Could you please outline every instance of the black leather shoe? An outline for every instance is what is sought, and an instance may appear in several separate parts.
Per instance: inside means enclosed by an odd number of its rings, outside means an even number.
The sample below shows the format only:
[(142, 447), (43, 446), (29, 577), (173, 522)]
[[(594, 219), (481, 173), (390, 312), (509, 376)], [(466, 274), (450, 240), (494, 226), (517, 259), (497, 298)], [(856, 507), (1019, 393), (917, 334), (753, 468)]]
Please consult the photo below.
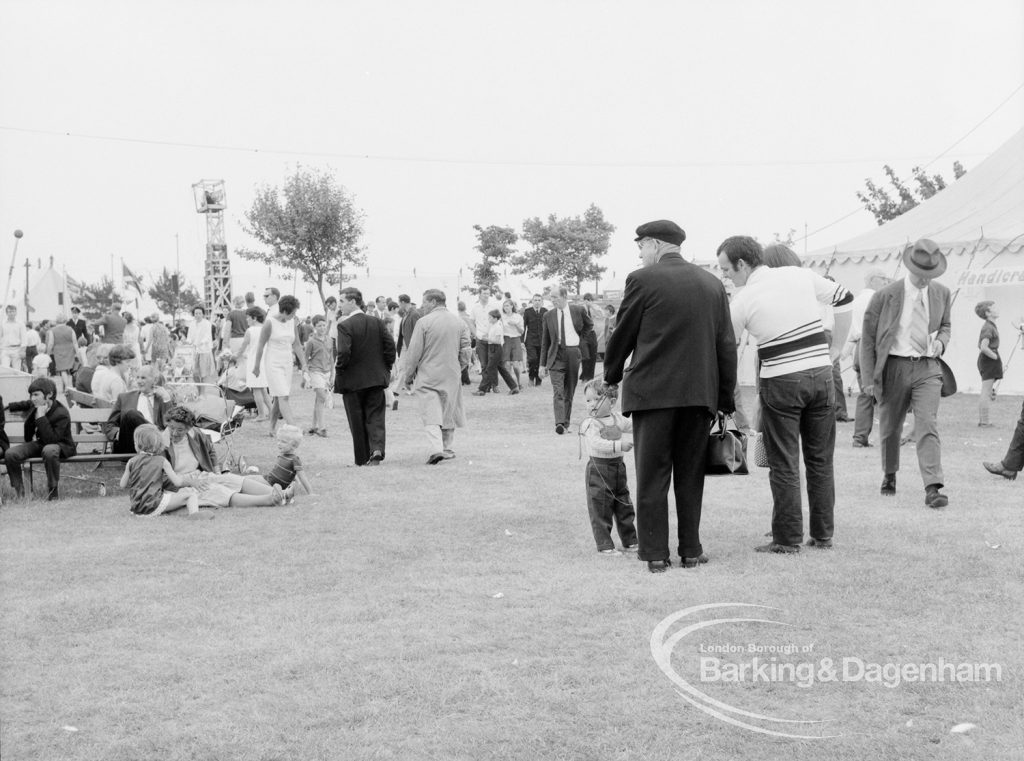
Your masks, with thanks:
[(881, 487), (880, 492), (882, 496), (894, 496), (896, 493), (896, 477), (895, 472), (891, 474), (885, 474)]
[(934, 509), (944, 507), (948, 505), (948, 497), (945, 495), (940, 493), (938, 486), (933, 485), (926, 487), (925, 504), (930, 508)]
[(833, 549), (833, 543), (832, 539), (818, 540), (820, 539), (809, 538), (805, 544), (805, 546), (818, 548), (821, 549)]
[(482, 390), (478, 390), (471, 393), (475, 396), (486, 396), (488, 392)]
[(700, 564), (704, 564), (708, 563), (709, 559), (707, 555), (703, 553), (696, 557), (681, 557), (681, 568), (695, 568)]
[(853, 439), (853, 448), (868, 448), (874, 446), (870, 442), (865, 440), (859, 439)]
[(983, 466), (989, 473), (1001, 476), (1006, 479), (1011, 480), (1015, 480), (1017, 476), (1017, 472), (1004, 468), (1001, 462), (993, 463), (984, 461)]
[(649, 572), (654, 573), (665, 573), (671, 566), (671, 560), (661, 560), (659, 561), (648, 561), (647, 564)]
[(429, 456), (425, 464), (431, 465), (435, 465), (446, 459), (445, 455), (442, 453), (434, 453)]
[(564, 434), (566, 429), (564, 425), (562, 424), (557, 424), (555, 428), (555, 432), (560, 435)]
[(382, 452), (378, 450), (374, 450), (366, 463), (367, 466), (379, 466), (384, 457)]

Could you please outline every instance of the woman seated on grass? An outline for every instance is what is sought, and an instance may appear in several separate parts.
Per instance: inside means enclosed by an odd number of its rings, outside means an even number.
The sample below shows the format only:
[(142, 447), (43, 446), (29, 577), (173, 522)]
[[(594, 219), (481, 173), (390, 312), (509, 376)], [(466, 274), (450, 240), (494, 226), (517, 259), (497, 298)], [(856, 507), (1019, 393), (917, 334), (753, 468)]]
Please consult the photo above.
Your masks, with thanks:
[(166, 445), (163, 454), (170, 464), (173, 471), (184, 478), (184, 485), (195, 488), (199, 495), (199, 504), (218, 507), (234, 506), (247, 507), (279, 505), (285, 501), (280, 486), (272, 486), (260, 478), (245, 477), (229, 472), (221, 472), (217, 456), (210, 438), (195, 427), (195, 417), (189, 409), (176, 405), (166, 412), (164, 418), (166, 425), (165, 437)]
[(186, 507), (190, 519), (213, 518), (212, 512), (199, 510), (198, 492), (193, 488), (185, 486), (185, 479), (173, 471), (169, 463), (161, 454), (163, 447), (162, 435), (156, 425), (144, 424), (134, 429), (134, 444), (138, 454), (128, 462), (119, 485), (129, 490), (131, 513), (153, 517)]

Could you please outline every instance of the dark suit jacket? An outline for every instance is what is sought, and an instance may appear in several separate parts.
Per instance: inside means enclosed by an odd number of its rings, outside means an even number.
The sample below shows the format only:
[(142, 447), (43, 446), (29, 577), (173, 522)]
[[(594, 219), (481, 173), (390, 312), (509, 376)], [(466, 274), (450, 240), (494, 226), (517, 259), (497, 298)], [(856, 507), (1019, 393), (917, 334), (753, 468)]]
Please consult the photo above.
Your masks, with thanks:
[[(541, 362), (549, 369), (556, 359), (559, 346), (558, 321), (559, 309), (553, 309), (546, 311), (542, 319), (543, 327), (541, 335)], [(588, 331), (593, 333), (593, 322), (583, 307), (575, 305), (568, 305), (569, 314), (574, 328), (580, 339), (581, 358), (588, 358), (582, 354), (585, 350), (584, 339)]]
[(357, 312), (338, 324), (335, 393), (347, 393), (369, 388), (388, 386), (390, 380), (390, 372), (396, 357), (396, 347), (392, 337), (382, 321), (372, 316)]
[(77, 445), (73, 438), (71, 428), (70, 415), (66, 407), (56, 400), (51, 407), (42, 418), (37, 418), (37, 409), (29, 400), (9, 404), (8, 409), (12, 411), (28, 412), (24, 424), (24, 438), (26, 443), (36, 440), (43, 445), (58, 444), (60, 448), (62, 458), (72, 457), (76, 452)]
[[(866, 309), (860, 343), (860, 361), (862, 377), (874, 386), (873, 393), (875, 399), (880, 401), (882, 397), (882, 385), (885, 363), (896, 339), (904, 303), (905, 282), (902, 278), (875, 292)], [(951, 320), (950, 315), (952, 300), (949, 288), (933, 280), (928, 284), (929, 316), (929, 334), (934, 334), (942, 344), (944, 352), (949, 343), (951, 331)]]
[(399, 342), (396, 348), (397, 355), (401, 355), (402, 351), (407, 348), (411, 339), (415, 326), (421, 315), (417, 308), (412, 307), (401, 320), (399, 331)]
[[(115, 438), (119, 427), (122, 414), (126, 412), (138, 410), (138, 401), (141, 391), (135, 390), (119, 394), (111, 411), (106, 427), (108, 438)], [(159, 395), (154, 394), (153, 401), (153, 423), (162, 430), (165, 426), (164, 419), (164, 413), (170, 405), (164, 401)]]
[[(711, 411), (733, 412), (737, 367), (736, 342), (731, 322), (727, 295), (720, 280), (704, 270), (683, 260), (680, 254), (670, 253), (653, 265), (634, 271), (628, 276), (614, 331), (609, 338), (604, 361), (604, 379), (611, 384), (622, 382), (622, 411), (627, 415), (634, 411), (684, 407), (703, 407)], [(624, 370), (625, 361), (631, 353), (630, 367)]]
[(542, 306), (539, 311), (530, 306), (523, 311), (524, 331), (523, 341), (524, 345), (540, 346), (542, 343), (542, 319), (548, 310)]

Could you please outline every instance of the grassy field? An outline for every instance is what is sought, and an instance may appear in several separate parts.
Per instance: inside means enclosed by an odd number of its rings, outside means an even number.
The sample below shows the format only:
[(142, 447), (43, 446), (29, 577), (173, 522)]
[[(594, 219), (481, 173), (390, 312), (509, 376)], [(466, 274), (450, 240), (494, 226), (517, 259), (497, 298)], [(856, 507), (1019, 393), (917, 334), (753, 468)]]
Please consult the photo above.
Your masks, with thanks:
[[(4, 760), (330, 759), (1020, 759), (1024, 753), (1024, 653), (1021, 623), (1024, 485), (984, 473), (979, 462), (1003, 455), (1022, 400), (1000, 397), (993, 410), (994, 430), (974, 426), (976, 397), (959, 396), (943, 401), (941, 429), (950, 507), (928, 510), (910, 446), (896, 499), (881, 500), (878, 449), (851, 449), (849, 424), (839, 431), (836, 549), (775, 557), (751, 552), (769, 526), (770, 501), (766, 471), (708, 481), (702, 535), (709, 565), (652, 576), (636, 558), (598, 556), (589, 532), (576, 437), (554, 435), (548, 386), (519, 394), (466, 398), (471, 427), (457, 433), (457, 459), (428, 468), (419, 420), (409, 399), (390, 415), (388, 457), (381, 468), (354, 468), (341, 405), (330, 414), (330, 439), (306, 439), (300, 451), (317, 492), (292, 507), (218, 510), (215, 521), (133, 518), (116, 486), (118, 471), (100, 471), (114, 489), (101, 499), (89, 483), (71, 486), (80, 496), (53, 505), (34, 500), (0, 507), (1, 640), (0, 754)], [(701, 682), (698, 660), (715, 647), (796, 646), (804, 655), (779, 655), (778, 661), (856, 658), (868, 663), (999, 663), (1002, 680), (970, 683), (784, 682)], [(785, 624), (719, 623), (679, 640), (670, 656), (671, 668), (711, 699), (771, 717), (826, 721), (820, 725), (758, 725), (827, 739), (788, 739), (737, 728), (688, 703), (651, 656), (652, 630), (670, 614), (715, 602), (756, 604), (777, 610), (732, 607), (696, 612), (685, 621), (760, 617)], [(273, 442), (250, 423), (234, 439), (251, 464), (269, 465)], [(303, 391), (296, 404), (305, 422), (312, 402)], [(716, 656), (739, 663), (752, 657), (745, 653)]]

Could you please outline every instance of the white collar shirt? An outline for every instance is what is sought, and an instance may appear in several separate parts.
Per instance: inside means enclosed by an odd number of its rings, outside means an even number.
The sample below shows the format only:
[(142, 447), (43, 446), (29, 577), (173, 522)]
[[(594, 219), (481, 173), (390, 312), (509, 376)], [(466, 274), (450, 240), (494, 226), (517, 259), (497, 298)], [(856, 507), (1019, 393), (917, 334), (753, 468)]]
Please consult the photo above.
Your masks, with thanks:
[[(904, 300), (896, 337), (889, 355), (908, 357), (918, 357), (923, 356), (911, 345), (911, 325), (913, 317), (915, 303), (919, 296), (923, 299), (926, 320), (930, 318), (928, 286), (919, 289), (911, 281), (909, 275), (903, 278), (904, 286)], [(929, 333), (929, 344), (932, 336)]]

